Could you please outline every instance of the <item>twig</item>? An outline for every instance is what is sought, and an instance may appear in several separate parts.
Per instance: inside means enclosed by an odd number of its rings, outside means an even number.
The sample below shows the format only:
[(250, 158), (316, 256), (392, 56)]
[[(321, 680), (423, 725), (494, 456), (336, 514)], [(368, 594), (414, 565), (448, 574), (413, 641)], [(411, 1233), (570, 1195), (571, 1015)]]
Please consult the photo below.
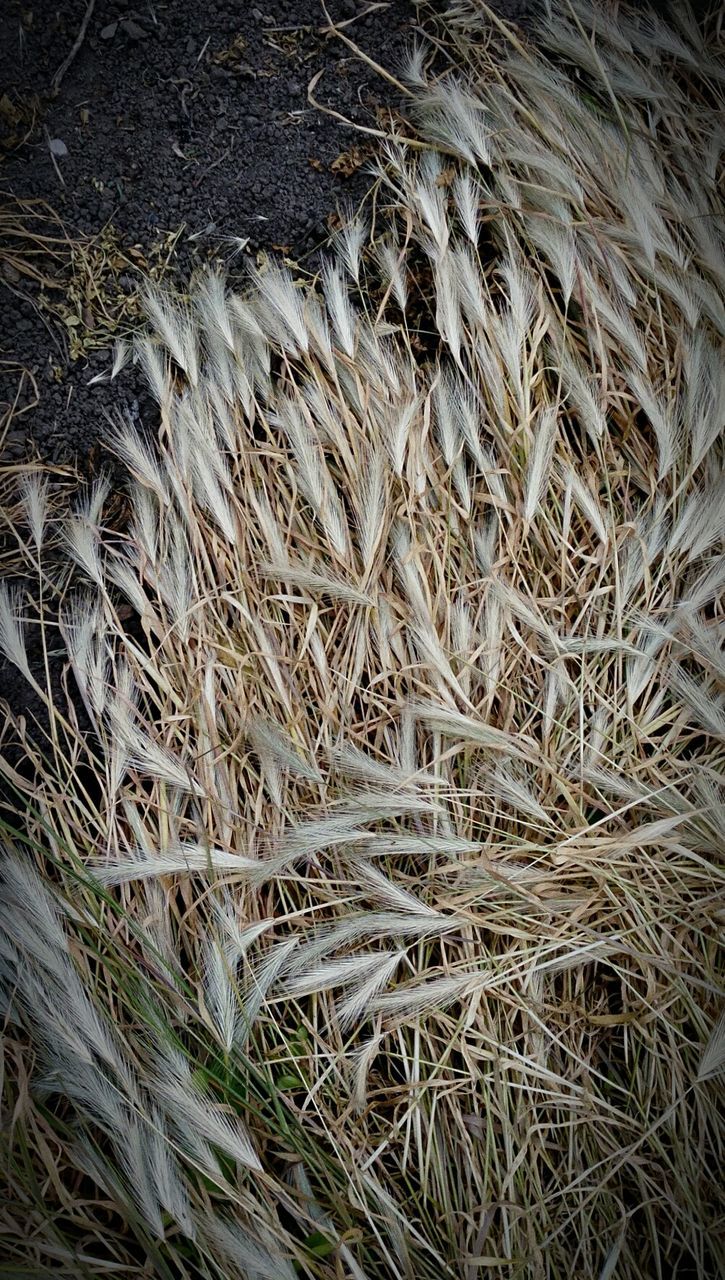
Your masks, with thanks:
[(478, 0), (478, 4), (488, 18), (504, 37), (528, 63), (532, 61), (530, 53), (517, 37), (511, 24), (501, 19), (496, 12), (485, 3), (485, 0)]
[(433, 144), (406, 136), (397, 136), (393, 133), (368, 126), (358, 124), (331, 107), (323, 106), (313, 95), (313, 91), (324, 73), (324, 67), (309, 81), (307, 97), (311, 106), (320, 111), (338, 120), (347, 126), (370, 136), (386, 140), (392, 140), (414, 149), (427, 151), (434, 150), (460, 161), (460, 154), (438, 143)]
[(62, 187), (66, 185), (51, 145), (51, 138), (47, 126), (44, 126), (49, 153), (55, 170)]
[[(413, 97), (414, 93), (393, 75), (382, 66), (371, 58), (341, 30), (341, 26), (348, 24), (335, 25), (331, 19), (324, 0), (321, 0), (322, 8), (328, 23), (324, 33), (334, 35), (353, 51), (355, 55), (392, 84), (405, 96)], [(386, 7), (375, 4), (369, 8), (368, 12), (379, 7)]]
[[(288, 24), (262, 27), (264, 34), (271, 33), (304, 31), (309, 32), (316, 30), (322, 33), (326, 32), (326, 28), (315, 28), (313, 23), (299, 24)], [(389, 0), (377, 0), (365, 9), (338, 24), (336, 30), (348, 26), (360, 20), (376, 10), (389, 7)]]
[(227, 158), (230, 152), (230, 148), (228, 146), (225, 151), (199, 175), (191, 184), (193, 188), (197, 188), (206, 177), (212, 171)]
[(378, 9), (390, 7), (390, 0), (376, 0), (376, 2), (370, 4), (365, 9), (360, 11), (353, 16), (336, 24), (336, 32), (359, 21)]
[(82, 46), (95, 5), (95, 0), (89, 0), (78, 35), (69, 53), (57, 70), (52, 81), (52, 89), (57, 92), (64, 77)]

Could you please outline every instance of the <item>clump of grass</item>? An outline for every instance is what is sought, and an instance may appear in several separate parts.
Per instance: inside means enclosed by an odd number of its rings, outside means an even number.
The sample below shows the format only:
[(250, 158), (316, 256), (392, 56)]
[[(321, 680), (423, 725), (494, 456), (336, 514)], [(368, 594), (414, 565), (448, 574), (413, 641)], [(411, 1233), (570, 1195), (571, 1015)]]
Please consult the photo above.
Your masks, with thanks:
[[(432, 81), (418, 52), (410, 65), (422, 148), (389, 145), (380, 162), (376, 244), (352, 226), (316, 292), (298, 290), (284, 269), (258, 275), (244, 298), (210, 276), (189, 302), (150, 295), (151, 332), (136, 344), (161, 410), (158, 440), (118, 428), (114, 444), (132, 474), (127, 532), (104, 526), (104, 490), (93, 489), (60, 524), (36, 479), (26, 483), (24, 548), (58, 603), (59, 646), (92, 733), (80, 733), (74, 699), (52, 707), (46, 738), (19, 724), (25, 759), (3, 771), (23, 822), (8, 819), (1, 936), (8, 1196), (3, 1233), (12, 1264), (64, 1275), (391, 1277), (715, 1275), (723, 1265), (717, 1080), (725, 1062), (722, 1008), (723, 656), (722, 451), (725, 252), (717, 219), (723, 70), (710, 50), (646, 17), (611, 16), (578, 1), (543, 21), (544, 53), (518, 43), (494, 59), (475, 8), (459, 3), (446, 19), (460, 74)], [(42, 687), (24, 658), (20, 601), (0, 596), (0, 639), (7, 657)], [(433, 288), (424, 360), (412, 321), (422, 307), (410, 264), (426, 259)], [(42, 545), (62, 534), (67, 566), (43, 577)], [(364, 287), (368, 269), (384, 277), (381, 304)]]

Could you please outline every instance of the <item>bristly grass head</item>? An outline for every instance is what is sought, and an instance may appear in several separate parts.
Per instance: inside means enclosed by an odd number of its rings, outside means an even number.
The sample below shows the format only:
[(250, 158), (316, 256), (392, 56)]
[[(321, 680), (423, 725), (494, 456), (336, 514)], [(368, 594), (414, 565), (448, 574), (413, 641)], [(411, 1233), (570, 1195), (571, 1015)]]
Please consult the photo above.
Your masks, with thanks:
[(39, 690), (27, 623), (46, 611), (45, 650), (65, 655), (67, 692), (40, 690), (55, 708), (48, 739), (17, 717), (15, 760), (1, 763), (4, 789), (34, 797), (8, 820), (0, 935), (8, 1194), (2, 1235), (13, 1266), (36, 1273), (438, 1280), (488, 1271), (543, 1279), (714, 1275), (724, 1269), (721, 1183), (723, 786), (723, 370), (725, 251), (720, 226), (720, 121), (725, 81), (714, 43), (647, 17), (571, 0), (547, 8), (537, 45), (504, 28), (494, 50), (486, 5), (457, 0), (440, 21), (434, 73), (420, 48), (410, 57), (418, 145), (392, 139), (380, 154), (374, 220), (352, 217), (314, 288), (283, 269), (258, 270), (245, 297), (211, 274), (185, 302), (151, 292), (137, 351), (162, 411), (158, 440), (118, 426), (112, 444), (129, 469), (129, 521), (112, 529), (102, 485), (60, 519), (43, 483), (30, 476), (20, 492), (21, 548), (32, 584), (0, 593), (0, 648)]

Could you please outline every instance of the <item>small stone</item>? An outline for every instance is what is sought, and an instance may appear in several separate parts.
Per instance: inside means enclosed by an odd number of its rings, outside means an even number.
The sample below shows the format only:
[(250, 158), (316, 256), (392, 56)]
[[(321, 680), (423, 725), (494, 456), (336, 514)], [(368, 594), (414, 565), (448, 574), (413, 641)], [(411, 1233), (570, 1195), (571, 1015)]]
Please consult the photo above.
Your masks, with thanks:
[(131, 39), (135, 41), (143, 40), (147, 38), (147, 32), (132, 19), (128, 18), (123, 20), (122, 24), (125, 34)]

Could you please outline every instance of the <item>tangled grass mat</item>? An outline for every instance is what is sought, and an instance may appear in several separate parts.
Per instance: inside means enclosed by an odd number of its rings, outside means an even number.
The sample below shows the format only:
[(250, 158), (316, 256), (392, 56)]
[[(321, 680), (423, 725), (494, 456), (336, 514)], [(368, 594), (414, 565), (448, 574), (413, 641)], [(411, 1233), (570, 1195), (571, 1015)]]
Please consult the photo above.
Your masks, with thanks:
[[(1, 924), (6, 1275), (434, 1280), (444, 1277), (713, 1277), (724, 1268), (721, 1166), (723, 749), (725, 660), (722, 652), (725, 251), (721, 202), (724, 64), (683, 11), (679, 26), (570, 0), (545, 15), (535, 41), (491, 51), (484, 5), (462, 0), (447, 12), (434, 70), (428, 46), (409, 57), (410, 125), (380, 147), (374, 222), (349, 221), (318, 287), (300, 287), (284, 268), (258, 273), (242, 297), (212, 275), (197, 281), (190, 302), (150, 292), (150, 328), (135, 343), (161, 410), (158, 439), (116, 422), (112, 442), (130, 470), (128, 519), (109, 522), (103, 482), (63, 509), (42, 472), (27, 473), (11, 507), (29, 586), (0, 595), (0, 645), (48, 708), (45, 724), (17, 717), (2, 766), (6, 803)], [(40, 627), (45, 661), (31, 665), (25, 640)], [(63, 681), (49, 678), (62, 653)]]

